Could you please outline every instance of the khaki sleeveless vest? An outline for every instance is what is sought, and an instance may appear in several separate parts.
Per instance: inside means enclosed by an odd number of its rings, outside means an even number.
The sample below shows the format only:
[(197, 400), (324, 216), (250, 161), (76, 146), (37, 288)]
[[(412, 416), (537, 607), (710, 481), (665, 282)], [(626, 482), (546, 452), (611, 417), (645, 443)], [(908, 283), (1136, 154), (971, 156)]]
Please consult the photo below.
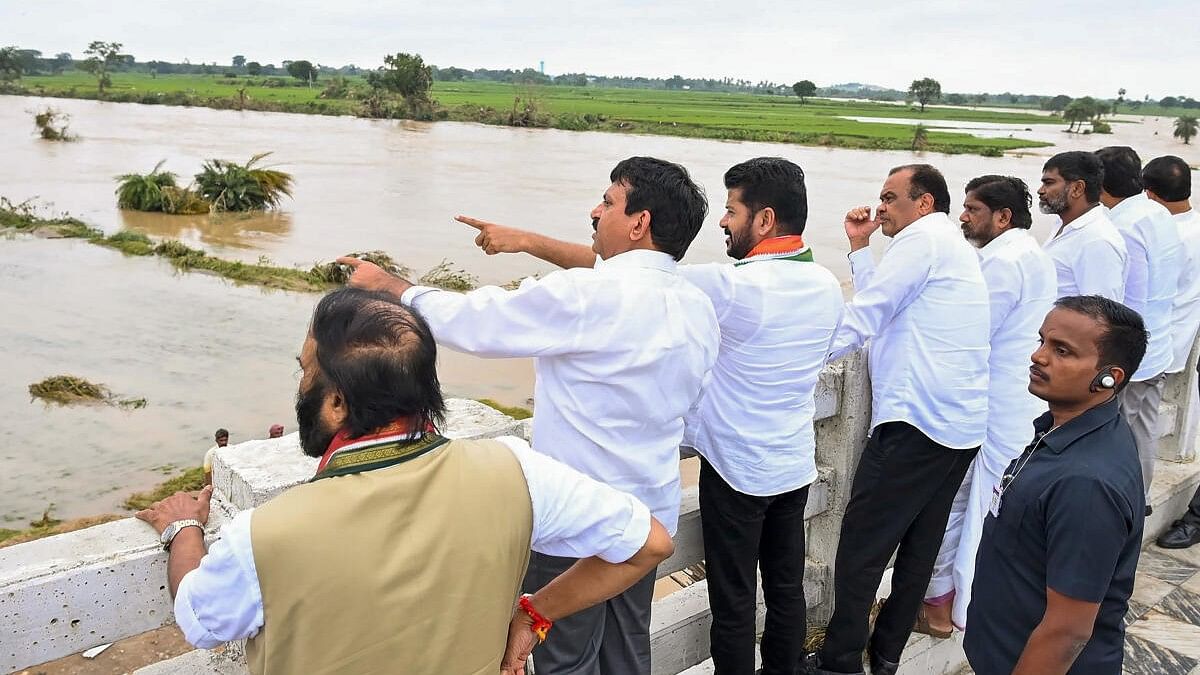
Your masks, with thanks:
[(247, 643), (247, 660), (254, 675), (337, 674), (341, 675), (396, 674), (495, 675), (499, 670), (509, 624), (528, 562), (532, 528), (532, 507), (522, 468), (509, 448), (496, 441), (451, 441), (437, 450), (399, 465), (297, 486), (255, 510), (251, 522), (252, 549), (264, 605), (264, 628)]

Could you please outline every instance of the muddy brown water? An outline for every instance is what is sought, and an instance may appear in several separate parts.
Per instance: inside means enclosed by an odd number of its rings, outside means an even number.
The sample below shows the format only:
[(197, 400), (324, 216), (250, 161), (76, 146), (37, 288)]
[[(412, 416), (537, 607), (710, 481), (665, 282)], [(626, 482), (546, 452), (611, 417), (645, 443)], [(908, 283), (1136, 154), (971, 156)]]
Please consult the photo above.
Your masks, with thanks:
[[(806, 168), (811, 213), (806, 237), (818, 258), (845, 281), (848, 273), (841, 219), (848, 207), (874, 203), (886, 170), (898, 164), (927, 160), (944, 170), (956, 198), (967, 180), (982, 173), (1013, 173), (1035, 184), (1046, 157), (1059, 149), (1090, 149), (1110, 143), (1132, 144), (1147, 158), (1171, 152), (1200, 163), (1200, 151), (1171, 139), (1171, 120), (1152, 118), (1114, 126), (1113, 136), (1067, 136), (1057, 122), (1025, 131), (992, 130), (1061, 144), (1004, 158), (848, 150), (646, 136), (502, 128), (456, 123), (431, 124), (2, 96), (0, 105), (0, 194), (17, 202), (34, 196), (109, 232), (127, 228), (184, 241), (222, 257), (304, 267), (352, 250), (382, 249), (421, 273), (445, 258), (493, 284), (552, 269), (525, 256), (486, 256), (472, 245), (473, 231), (450, 218), (459, 212), (586, 242), (591, 232), (588, 213), (607, 185), (608, 172), (619, 159), (636, 154), (660, 156), (686, 165), (711, 196), (710, 215), (686, 262), (724, 261), (723, 236), (717, 226), (725, 196), (720, 177), (728, 166), (754, 155), (783, 155)], [(180, 274), (161, 261), (125, 256), (84, 243), (18, 237), (0, 241), (0, 367), (0, 527), (21, 527), (53, 502), (56, 514), (68, 517), (118, 509), (126, 493), (160, 481), (166, 466), (196, 465), (220, 425), (231, 430), (233, 442), (263, 436), (272, 422), (295, 428), (292, 404), (296, 383), (295, 356), (317, 296), (237, 286), (204, 274)], [(278, 212), (252, 215), (176, 216), (125, 212), (115, 209), (114, 175), (149, 171), (161, 158), (186, 181), (207, 157), (241, 160), (271, 150), (271, 162), (296, 175), (295, 196)], [(443, 350), (439, 368), (447, 393), (523, 404), (532, 393), (532, 368), (523, 360), (485, 361)], [(84, 376), (127, 396), (147, 397), (150, 407), (134, 412), (101, 407), (60, 408), (29, 401), (28, 384), (60, 372)], [(31, 112), (48, 104), (69, 113), (78, 143), (47, 143), (35, 137)], [(1044, 238), (1049, 218), (1038, 215), (1034, 233)]]

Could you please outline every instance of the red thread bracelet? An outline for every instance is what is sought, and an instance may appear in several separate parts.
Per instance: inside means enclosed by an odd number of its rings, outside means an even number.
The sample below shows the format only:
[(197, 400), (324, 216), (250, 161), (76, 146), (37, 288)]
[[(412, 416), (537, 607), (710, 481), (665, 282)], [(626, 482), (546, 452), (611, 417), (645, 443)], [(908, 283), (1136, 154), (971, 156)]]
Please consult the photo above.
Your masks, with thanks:
[(519, 606), (533, 621), (531, 628), (532, 632), (538, 637), (539, 643), (544, 642), (550, 629), (553, 625), (553, 622), (547, 619), (538, 612), (532, 605), (530, 601), (530, 594), (522, 595), (519, 601)]

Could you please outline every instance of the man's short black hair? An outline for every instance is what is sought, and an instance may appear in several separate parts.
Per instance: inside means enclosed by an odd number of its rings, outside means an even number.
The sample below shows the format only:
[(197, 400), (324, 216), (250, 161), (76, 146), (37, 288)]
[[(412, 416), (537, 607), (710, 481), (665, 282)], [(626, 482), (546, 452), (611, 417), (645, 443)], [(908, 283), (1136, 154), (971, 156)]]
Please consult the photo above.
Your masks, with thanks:
[(1094, 204), (1099, 201), (1100, 193), (1105, 177), (1105, 165), (1094, 153), (1079, 151), (1067, 151), (1053, 156), (1044, 164), (1043, 171), (1056, 170), (1066, 182), (1081, 181), (1085, 183), (1085, 198), (1088, 204)]
[(610, 174), (610, 182), (627, 186), (626, 216), (645, 209), (651, 213), (650, 230), (652, 242), (658, 250), (670, 254), (676, 261), (681, 260), (701, 227), (707, 212), (707, 203), (703, 190), (692, 180), (684, 167), (661, 159), (637, 156), (620, 161)]
[(1098, 356), (1098, 367), (1113, 365), (1122, 368), (1127, 376), (1122, 389), (1139, 367), (1146, 351), (1149, 336), (1142, 318), (1137, 312), (1123, 304), (1098, 295), (1062, 297), (1055, 302), (1055, 307), (1074, 311), (1090, 317), (1105, 326), (1105, 331), (1097, 344)]
[(343, 397), (347, 411), (346, 428), (351, 437), (358, 437), (383, 427), (401, 418), (412, 420), (419, 431), (444, 419), (444, 403), (436, 370), (436, 345), (428, 325), (416, 311), (401, 304), (391, 295), (345, 287), (329, 293), (318, 304), (312, 319), (311, 334), (316, 346), (316, 357), (320, 372), (316, 374)]
[(801, 167), (790, 161), (779, 157), (757, 157), (731, 167), (724, 175), (724, 184), (727, 190), (737, 189), (741, 190), (741, 200), (754, 214), (768, 207), (773, 209), (781, 234), (802, 235), (806, 225), (808, 210), (805, 176)]
[(221, 437), (228, 438), (229, 436), (229, 431), (223, 428), (218, 428), (214, 435), (214, 439), (221, 438)]
[(1104, 165), (1103, 189), (1109, 194), (1115, 197), (1123, 199), (1137, 195), (1143, 191), (1142, 172), (1141, 160), (1135, 150), (1127, 146), (1109, 146), (1099, 150), (1095, 153)]
[(931, 165), (927, 164), (909, 164), (895, 167), (888, 172), (890, 176), (902, 171), (911, 171), (909, 198), (915, 200), (919, 198), (924, 194), (930, 194), (934, 200), (934, 210), (949, 214), (951, 202), (946, 180), (940, 171)]
[(1179, 157), (1168, 155), (1153, 159), (1146, 164), (1142, 172), (1142, 178), (1145, 189), (1152, 191), (1160, 198), (1169, 202), (1187, 201), (1191, 196), (1191, 170), (1187, 163)]
[(1030, 209), (1032, 205), (1032, 198), (1025, 182), (1017, 177), (997, 175), (985, 175), (972, 179), (965, 188), (966, 195), (973, 193), (975, 198), (986, 205), (993, 212), (1008, 208), (1011, 213), (1011, 228), (1029, 229), (1033, 223)]

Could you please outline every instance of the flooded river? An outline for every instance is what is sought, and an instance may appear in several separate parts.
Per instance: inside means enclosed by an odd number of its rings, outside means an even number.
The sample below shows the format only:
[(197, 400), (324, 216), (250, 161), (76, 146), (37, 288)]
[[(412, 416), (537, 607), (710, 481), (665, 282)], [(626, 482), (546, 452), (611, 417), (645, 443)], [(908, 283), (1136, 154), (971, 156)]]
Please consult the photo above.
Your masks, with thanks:
[[(607, 173), (618, 160), (637, 153), (658, 156), (685, 164), (709, 192), (713, 212), (685, 261), (723, 260), (723, 236), (716, 225), (725, 196), (720, 177), (728, 166), (754, 155), (781, 155), (799, 163), (809, 175), (810, 215), (806, 237), (819, 259), (844, 280), (847, 274), (842, 216), (850, 206), (874, 203), (885, 172), (896, 164), (928, 160), (944, 170), (956, 197), (967, 180), (982, 173), (1013, 173), (1035, 184), (1046, 156), (1064, 148), (1092, 149), (1111, 142), (1134, 145), (1145, 159), (1169, 152), (1200, 163), (1200, 151), (1171, 139), (1171, 120), (1153, 118), (1114, 126), (1113, 136), (1067, 136), (1058, 122), (1026, 130), (988, 129), (1062, 144), (1002, 158), (863, 151), (661, 137), (504, 128), (454, 123), (431, 124), (0, 96), (0, 194), (18, 202), (34, 196), (109, 232), (127, 228), (183, 240), (221, 257), (304, 266), (350, 251), (382, 248), (420, 273), (446, 258), (488, 283), (500, 283), (551, 268), (524, 256), (486, 256), (472, 245), (473, 231), (450, 218), (459, 212), (585, 242), (591, 234), (588, 213), (607, 185)], [(263, 436), (275, 421), (294, 431), (295, 356), (316, 296), (238, 287), (209, 275), (179, 274), (162, 261), (124, 256), (85, 243), (16, 238), (0, 242), (0, 362), (6, 375), (0, 388), (0, 527), (20, 527), (53, 502), (60, 517), (115, 510), (126, 494), (161, 480), (163, 467), (196, 465), (218, 427), (230, 428), (233, 442)], [(122, 212), (115, 208), (114, 175), (148, 171), (161, 159), (186, 182), (206, 158), (244, 159), (267, 150), (271, 161), (295, 175), (295, 199), (285, 201), (280, 212), (263, 215), (177, 216)], [(523, 404), (532, 391), (532, 368), (524, 361), (483, 361), (444, 350), (439, 369), (449, 394)], [(48, 407), (29, 400), (27, 385), (53, 374), (73, 374), (106, 384), (118, 394), (149, 399), (146, 410)], [(80, 142), (55, 145), (35, 138), (31, 112), (48, 103), (70, 114)], [(1043, 238), (1049, 219), (1038, 215), (1034, 233)]]

